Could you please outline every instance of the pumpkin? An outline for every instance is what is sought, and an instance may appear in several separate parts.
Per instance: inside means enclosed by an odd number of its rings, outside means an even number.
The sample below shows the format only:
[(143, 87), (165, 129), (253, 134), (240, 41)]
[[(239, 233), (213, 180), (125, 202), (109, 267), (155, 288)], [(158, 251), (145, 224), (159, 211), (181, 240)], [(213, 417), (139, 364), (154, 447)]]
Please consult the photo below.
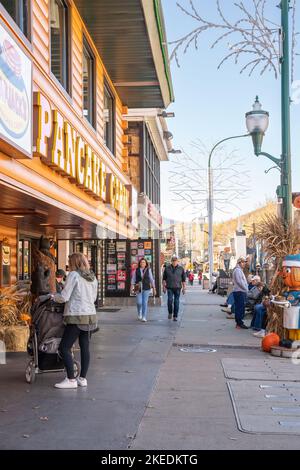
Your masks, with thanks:
[(282, 275), (284, 282), (285, 285), (295, 291), (300, 290), (300, 268), (298, 267), (286, 267), (284, 266), (282, 271)]
[(262, 339), (262, 350), (266, 352), (271, 352), (271, 348), (274, 346), (279, 346), (280, 341), (280, 337), (275, 333), (271, 333), (267, 335)]

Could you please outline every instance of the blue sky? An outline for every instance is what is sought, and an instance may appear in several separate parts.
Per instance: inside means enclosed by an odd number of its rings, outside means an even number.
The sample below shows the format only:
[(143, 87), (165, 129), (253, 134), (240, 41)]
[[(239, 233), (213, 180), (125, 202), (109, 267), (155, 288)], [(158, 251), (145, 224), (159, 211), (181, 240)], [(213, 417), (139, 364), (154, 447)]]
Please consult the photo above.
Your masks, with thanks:
[[(281, 122), (280, 79), (275, 80), (273, 72), (266, 72), (262, 77), (257, 71), (250, 78), (246, 73), (240, 74), (240, 66), (229, 60), (219, 71), (217, 66), (226, 53), (227, 43), (221, 43), (212, 51), (209, 46), (216, 37), (215, 33), (205, 32), (199, 41), (198, 52), (192, 46), (186, 54), (180, 53), (180, 68), (172, 61), (171, 68), (176, 102), (167, 109), (175, 112), (176, 118), (168, 120), (169, 129), (174, 135), (174, 148), (182, 148), (188, 152), (192, 151), (190, 145), (193, 140), (201, 139), (209, 149), (217, 141), (229, 136), (246, 133), (245, 120), (245, 113), (251, 110), (256, 95), (258, 94), (263, 106), (270, 114), (270, 125), (264, 140), (263, 151), (279, 156), (281, 152)], [(274, 198), (280, 175), (276, 169), (266, 175), (264, 171), (273, 165), (266, 157), (255, 157), (251, 139), (243, 139), (226, 144), (226, 151), (237, 149), (244, 162), (244, 170), (249, 172), (249, 191), (247, 199), (239, 201), (240, 211), (228, 205), (228, 215), (215, 213), (215, 219), (222, 220), (252, 210), (269, 198)], [(175, 0), (162, 0), (167, 31), (168, 42), (177, 39), (193, 29), (196, 22), (182, 13), (178, 8)], [(292, 157), (293, 191), (300, 191), (300, 183), (298, 179), (300, 172), (300, 161), (299, 157), (300, 145), (299, 129), (300, 125), (300, 104), (293, 104), (291, 116), (292, 126)], [(172, 201), (173, 197), (169, 190), (168, 172), (173, 166), (169, 163), (162, 163), (162, 212), (164, 216), (178, 219), (179, 206)], [(218, 20), (215, 0), (193, 0), (204, 19)], [(280, 11), (276, 6), (279, 0), (268, 0), (267, 17), (280, 24)], [(236, 17), (237, 11), (233, 0), (221, 0), (224, 12), (229, 19)], [(296, 61), (295, 80), (300, 80), (300, 56)], [(191, 217), (186, 213), (180, 218), (188, 221)], [(181, 4), (188, 7), (188, 0), (180, 0)], [(244, 5), (251, 5), (253, 0), (244, 0)], [(170, 53), (173, 46), (168, 45)]]

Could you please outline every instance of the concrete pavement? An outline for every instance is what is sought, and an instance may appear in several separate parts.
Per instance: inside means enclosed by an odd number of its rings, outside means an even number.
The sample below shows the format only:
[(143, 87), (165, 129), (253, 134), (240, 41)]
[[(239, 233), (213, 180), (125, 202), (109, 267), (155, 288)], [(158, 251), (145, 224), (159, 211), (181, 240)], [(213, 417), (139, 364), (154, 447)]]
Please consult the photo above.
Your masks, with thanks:
[[(220, 297), (201, 292), (198, 288), (190, 288), (187, 295), (183, 318), (174, 343), (160, 371), (156, 386), (152, 394), (132, 446), (133, 449), (172, 449), (176, 450), (193, 449), (201, 450), (212, 449), (300, 449), (300, 437), (291, 435), (255, 434), (244, 433), (238, 430), (234, 412), (221, 362), (225, 358), (262, 358), (269, 357), (260, 350), (260, 340), (252, 335), (251, 330), (235, 330), (233, 320), (227, 320), (225, 315), (220, 310), (219, 303), (223, 303)], [(215, 347), (216, 353), (203, 353), (181, 352), (181, 345), (208, 346)], [(256, 419), (265, 420), (263, 414)], [(252, 402), (249, 398), (249, 410)]]
[[(260, 341), (247, 330), (235, 330), (233, 320), (228, 320), (218, 305), (225, 300), (202, 291), (197, 286), (189, 288), (181, 306), (181, 321), (177, 323), (167, 320), (166, 307), (151, 307), (148, 324), (137, 322), (135, 308), (122, 308), (117, 312), (100, 312), (100, 331), (92, 337), (92, 361), (88, 379), (88, 389), (68, 390), (53, 389), (53, 385), (63, 374), (44, 374), (37, 377), (36, 383), (30, 386), (24, 382), (24, 371), (27, 360), (26, 354), (9, 355), (7, 365), (0, 365), (0, 449), (196, 449), (298, 449), (300, 445), (300, 436), (286, 435), (264, 435), (242, 433), (238, 429), (221, 361), (225, 358), (261, 358), (266, 356), (259, 349)], [(203, 353), (181, 352), (182, 347), (188, 345), (216, 348), (217, 352)]]

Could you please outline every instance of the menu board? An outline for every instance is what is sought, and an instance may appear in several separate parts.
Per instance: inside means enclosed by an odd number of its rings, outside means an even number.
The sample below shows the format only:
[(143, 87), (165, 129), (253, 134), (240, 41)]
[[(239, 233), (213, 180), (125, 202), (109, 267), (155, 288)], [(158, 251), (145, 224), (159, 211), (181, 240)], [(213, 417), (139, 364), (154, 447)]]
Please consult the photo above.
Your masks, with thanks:
[(129, 279), (127, 272), (127, 264), (126, 260), (127, 246), (127, 241), (122, 241), (111, 240), (106, 242), (106, 274), (105, 272), (106, 280), (106, 295), (111, 296), (126, 296), (127, 292), (127, 283)]
[(130, 297), (130, 287), (132, 276), (140, 260), (144, 257), (148, 262), (154, 276), (155, 256), (154, 244), (152, 240), (146, 240), (140, 239), (135, 241), (127, 240), (106, 240), (105, 245), (105, 275), (106, 297)]

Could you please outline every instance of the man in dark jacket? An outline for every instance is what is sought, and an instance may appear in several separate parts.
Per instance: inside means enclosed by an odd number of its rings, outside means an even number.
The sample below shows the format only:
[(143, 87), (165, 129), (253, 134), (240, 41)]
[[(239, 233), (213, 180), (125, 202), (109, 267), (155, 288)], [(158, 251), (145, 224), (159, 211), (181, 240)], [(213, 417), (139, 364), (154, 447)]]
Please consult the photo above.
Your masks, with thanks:
[[(179, 301), (181, 290), (182, 289), (183, 294), (185, 294), (186, 284), (186, 275), (183, 267), (178, 265), (178, 257), (175, 255), (173, 255), (171, 261), (171, 265), (167, 266), (164, 272), (163, 277), (163, 293), (168, 292), (168, 318), (171, 319), (173, 314), (173, 320), (177, 322), (179, 307)], [(173, 307), (173, 300), (174, 302), (174, 310)]]

